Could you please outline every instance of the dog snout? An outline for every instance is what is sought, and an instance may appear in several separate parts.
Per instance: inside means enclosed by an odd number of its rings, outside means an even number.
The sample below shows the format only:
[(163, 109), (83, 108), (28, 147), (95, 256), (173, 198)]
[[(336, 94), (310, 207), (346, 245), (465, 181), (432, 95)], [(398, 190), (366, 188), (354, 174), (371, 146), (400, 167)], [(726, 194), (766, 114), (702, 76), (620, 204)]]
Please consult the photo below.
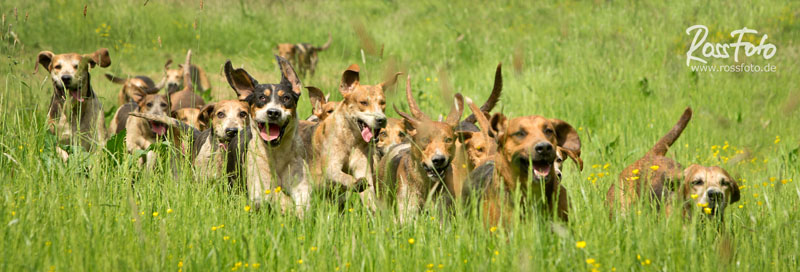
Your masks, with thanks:
[(267, 112), (267, 117), (270, 119), (275, 120), (281, 117), (281, 111), (276, 109), (268, 109)]
[(237, 135), (238, 131), (238, 129), (234, 128), (228, 128), (226, 129), (225, 130), (225, 135), (230, 138), (235, 137)]
[(552, 153), (553, 151), (553, 145), (547, 142), (541, 142), (543, 143), (539, 143), (534, 146), (534, 149), (537, 155), (548, 155)]
[(723, 192), (716, 190), (709, 190), (707, 193), (707, 195), (708, 199), (712, 202), (718, 202), (723, 200), (724, 194)]
[(432, 163), (435, 168), (442, 168), (446, 166), (447, 160), (445, 156), (441, 155), (435, 155), (431, 160)]
[(383, 128), (385, 127), (387, 123), (387, 119), (384, 117), (378, 117), (374, 120), (376, 120), (376, 125), (381, 128)]
[(68, 85), (71, 81), (73, 77), (70, 75), (62, 75), (61, 77), (61, 81), (66, 85)]

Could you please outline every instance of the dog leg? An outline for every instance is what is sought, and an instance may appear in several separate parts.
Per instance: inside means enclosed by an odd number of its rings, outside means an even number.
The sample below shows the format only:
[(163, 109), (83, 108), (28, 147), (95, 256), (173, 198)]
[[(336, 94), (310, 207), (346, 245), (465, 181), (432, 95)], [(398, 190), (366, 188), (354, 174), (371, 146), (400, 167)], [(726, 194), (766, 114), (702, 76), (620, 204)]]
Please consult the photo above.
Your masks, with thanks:
[(62, 161), (66, 163), (68, 159), (69, 155), (65, 150), (61, 149), (61, 147), (56, 146), (56, 150), (59, 156), (62, 160)]
[(396, 198), (397, 200), (397, 207), (399, 222), (400, 224), (404, 224), (412, 221), (413, 219), (419, 211), (419, 203), (421, 199), (420, 195), (413, 191), (413, 189), (409, 186), (405, 177), (399, 177), (402, 179), (398, 185), (398, 189)]

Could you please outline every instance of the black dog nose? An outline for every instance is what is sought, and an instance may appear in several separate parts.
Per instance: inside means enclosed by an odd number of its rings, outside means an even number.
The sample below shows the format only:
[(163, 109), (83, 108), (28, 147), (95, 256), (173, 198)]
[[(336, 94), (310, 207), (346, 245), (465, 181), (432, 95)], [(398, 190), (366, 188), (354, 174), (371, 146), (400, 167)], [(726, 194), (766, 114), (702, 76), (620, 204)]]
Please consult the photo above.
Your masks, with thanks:
[(547, 142), (541, 142), (543, 143), (536, 144), (534, 148), (534, 149), (536, 152), (536, 153), (541, 155), (551, 153), (553, 150), (553, 145)]
[(62, 76), (61, 77), (62, 82), (67, 83), (71, 82), (72, 76), (68, 75), (64, 75)]
[(723, 192), (715, 190), (711, 190), (707, 192), (707, 196), (709, 199), (713, 201), (717, 201), (722, 200), (722, 199), (724, 196)]
[(279, 110), (275, 109), (269, 109), (268, 108), (267, 113), (268, 118), (272, 119), (276, 119), (280, 117), (281, 112)]
[(224, 130), (227, 137), (235, 137), (237, 135), (238, 131), (236, 128), (228, 128)]
[(386, 126), (387, 120), (385, 117), (378, 117), (380, 118), (376, 118), (376, 122), (378, 126), (379, 127), (384, 128)]
[(439, 155), (435, 156), (430, 160), (435, 168), (441, 168), (445, 166), (447, 162), (445, 156)]

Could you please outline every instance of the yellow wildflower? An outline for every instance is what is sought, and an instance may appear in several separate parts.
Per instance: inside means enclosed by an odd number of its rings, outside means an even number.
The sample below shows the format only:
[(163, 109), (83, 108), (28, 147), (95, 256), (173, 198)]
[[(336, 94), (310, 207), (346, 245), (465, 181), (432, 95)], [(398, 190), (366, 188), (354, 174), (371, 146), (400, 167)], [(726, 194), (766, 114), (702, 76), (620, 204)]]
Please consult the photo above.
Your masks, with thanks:
[(693, 199), (697, 199), (699, 196), (696, 194), (692, 194), (689, 196)]
[(492, 233), (496, 231), (497, 229), (498, 228), (494, 226), (490, 228), (490, 232), (492, 232)]
[(591, 258), (587, 258), (589, 259), (586, 259), (586, 263), (588, 264), (592, 264), (595, 263), (595, 259)]
[(157, 212), (153, 212), (152, 215), (153, 217), (157, 217), (159, 213)]
[(653, 165), (649, 168), (652, 169), (654, 171), (658, 170), (659, 168), (659, 166), (657, 165)]
[(414, 238), (409, 238), (408, 241), (409, 244), (413, 245), (415, 242)]
[(707, 208), (707, 207), (703, 209), (704, 213), (709, 214), (711, 214), (712, 209), (711, 208)]
[(639, 173), (639, 169), (635, 169), (633, 170), (632, 171), (633, 174), (638, 174)]
[(281, 191), (281, 187), (279, 186), (278, 186), (274, 189), (275, 193), (279, 193)]
[(166, 212), (169, 214), (173, 212), (173, 209), (170, 208), (169, 210), (168, 208)]
[(245, 211), (248, 212), (250, 211), (251, 207), (248, 205), (247, 204), (244, 208)]
[(586, 247), (586, 242), (584, 241), (579, 241), (577, 242), (576, 243), (576, 247), (582, 249)]

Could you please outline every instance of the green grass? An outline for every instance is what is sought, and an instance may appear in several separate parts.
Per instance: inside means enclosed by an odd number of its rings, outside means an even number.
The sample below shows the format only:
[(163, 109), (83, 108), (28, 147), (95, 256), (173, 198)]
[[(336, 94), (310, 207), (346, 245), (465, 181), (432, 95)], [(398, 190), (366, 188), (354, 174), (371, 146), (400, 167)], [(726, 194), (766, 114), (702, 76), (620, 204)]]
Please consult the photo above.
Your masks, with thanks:
[[(10, 1), (0, 3), (3, 21), (0, 69), (0, 194), (0, 271), (48, 270), (103, 271), (132, 270), (249, 270), (257, 263), (262, 271), (439, 270), (590, 270), (586, 259), (593, 258), (601, 271), (629, 271), (796, 270), (800, 265), (799, 161), (798, 58), (800, 35), (800, 4), (787, 1), (735, 1), (712, 4), (704, 1), (670, 1), (666, 3), (611, 1), (548, 3), (479, 2), (439, 3), (392, 1), (259, 3), (255, 1), (205, 1), (203, 9), (194, 1), (90, 1), (83, 16), (84, 5), (75, 1)], [(102, 78), (102, 73), (159, 77), (166, 58), (181, 60), (187, 48), (194, 51), (194, 62), (208, 70), (215, 99), (235, 98), (220, 72), (226, 58), (245, 68), (261, 82), (278, 82), (279, 75), (271, 50), (278, 42), (324, 42), (329, 31), (333, 36), (332, 48), (322, 53), (316, 76), (303, 82), (334, 93), (343, 69), (353, 62), (362, 66), (362, 81), (371, 84), (398, 70), (412, 74), (412, 85), (425, 112), (434, 116), (449, 110), (441, 85), (481, 102), (488, 96), (496, 63), (504, 62), (504, 94), (497, 110), (511, 116), (536, 114), (563, 119), (579, 128), (586, 168), (582, 173), (568, 162), (563, 180), (571, 198), (570, 222), (556, 225), (536, 214), (492, 233), (474, 216), (455, 215), (445, 220), (424, 215), (413, 224), (398, 226), (391, 211), (371, 215), (353, 201), (343, 214), (325, 201), (315, 199), (311, 214), (304, 220), (263, 211), (246, 211), (246, 194), (228, 191), (222, 182), (198, 183), (187, 177), (174, 178), (168, 171), (137, 171), (128, 157), (117, 166), (101, 153), (83, 154), (65, 165), (56, 158), (46, 128), (46, 112), (52, 90), (44, 72), (32, 74), (38, 51), (90, 53), (102, 46), (111, 49), (112, 66), (93, 69), (93, 85), (107, 111), (115, 106), (119, 87)], [(672, 126), (687, 105), (696, 110), (692, 122), (668, 154), (684, 165), (695, 163), (724, 166), (744, 185), (742, 200), (729, 208), (721, 233), (714, 224), (663, 217), (644, 204), (623, 219), (609, 220), (604, 194), (621, 170), (644, 153)], [(723, 34), (746, 26), (768, 35), (779, 51), (771, 60), (748, 56), (743, 62), (777, 65), (776, 73), (691, 73), (684, 55), (691, 41), (686, 28), (697, 23), (709, 26), (712, 42), (732, 41)], [(299, 108), (303, 117), (310, 112), (306, 93)], [(392, 94), (388, 104), (405, 105), (404, 98)], [(20, 45), (9, 40), (9, 28), (19, 37)], [(731, 60), (713, 60), (711, 64), (736, 64)], [(576, 248), (577, 241), (586, 241), (586, 248)]]

